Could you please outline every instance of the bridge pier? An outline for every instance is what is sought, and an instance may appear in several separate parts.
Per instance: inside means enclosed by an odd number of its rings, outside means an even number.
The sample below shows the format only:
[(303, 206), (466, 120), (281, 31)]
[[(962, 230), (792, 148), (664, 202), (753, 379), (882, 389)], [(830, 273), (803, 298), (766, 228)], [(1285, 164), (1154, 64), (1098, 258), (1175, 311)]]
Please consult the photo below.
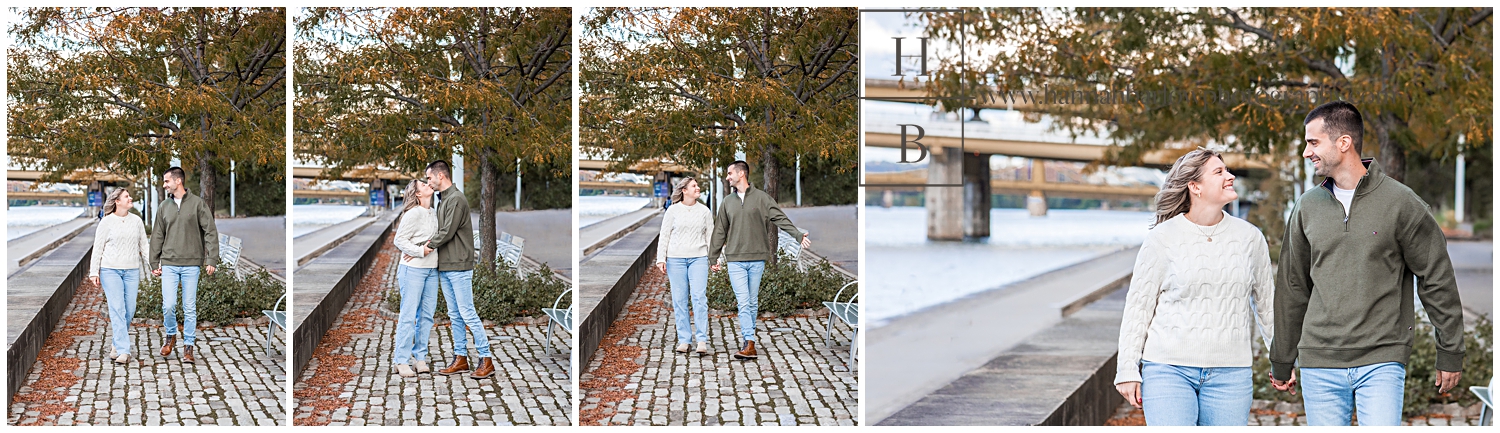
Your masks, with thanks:
[(1046, 217), (1048, 209), (1045, 194), (1040, 187), (1045, 181), (1046, 176), (1045, 171), (1045, 164), (1043, 160), (1035, 158), (1031, 158), (1031, 168), (1030, 179), (1032, 183), (1038, 185), (1038, 188), (1031, 191), (1026, 200), (1026, 205), (1029, 215), (1033, 217)]
[(955, 148), (942, 148), (929, 155), (930, 162), (927, 169), (928, 183), (954, 184), (957, 180), (963, 187), (927, 187), (925, 193), (925, 205), (928, 215), (928, 240), (959, 240), (988, 237), (990, 233), (990, 215), (992, 186), (989, 165), (990, 154), (959, 153)]

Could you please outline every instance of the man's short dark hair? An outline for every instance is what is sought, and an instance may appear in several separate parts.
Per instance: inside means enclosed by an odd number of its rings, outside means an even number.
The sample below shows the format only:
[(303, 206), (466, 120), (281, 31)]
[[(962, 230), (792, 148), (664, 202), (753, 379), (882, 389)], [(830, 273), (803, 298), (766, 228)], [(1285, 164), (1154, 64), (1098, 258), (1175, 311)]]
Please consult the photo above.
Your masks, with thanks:
[(185, 173), (182, 168), (177, 166), (173, 166), (166, 170), (165, 175), (180, 181), (185, 179)]
[(728, 168), (738, 168), (742, 173), (749, 174), (749, 164), (742, 160), (737, 160), (729, 164)]
[(1336, 141), (1341, 135), (1347, 135), (1351, 137), (1352, 145), (1356, 155), (1362, 155), (1362, 147), (1363, 123), (1361, 114), (1353, 104), (1340, 100), (1323, 104), (1317, 107), (1308, 114), (1304, 121), (1304, 125), (1321, 118), (1324, 122), (1323, 131), (1328, 135), (1330, 139)]
[(446, 179), (452, 179), (450, 165), (445, 160), (437, 160), (430, 163), (425, 169), (431, 172), (441, 174)]

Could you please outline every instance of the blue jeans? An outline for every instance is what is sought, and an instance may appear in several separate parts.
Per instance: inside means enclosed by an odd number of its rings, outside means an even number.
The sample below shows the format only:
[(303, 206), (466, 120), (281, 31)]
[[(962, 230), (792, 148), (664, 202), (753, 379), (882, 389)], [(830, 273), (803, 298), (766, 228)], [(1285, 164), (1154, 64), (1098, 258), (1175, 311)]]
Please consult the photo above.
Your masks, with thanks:
[(734, 261), (728, 263), (727, 271), (732, 288), (737, 300), (738, 312), (738, 320), (742, 337), (746, 341), (754, 341), (756, 321), (758, 313), (758, 295), (760, 280), (765, 268), (765, 261)]
[(1406, 370), (1401, 363), (1389, 362), (1351, 368), (1301, 368), (1298, 377), (1301, 385), (1308, 424), (1314, 426), (1350, 426), (1351, 415), (1357, 412), (1360, 426), (1401, 426)]
[(136, 312), (136, 303), (138, 294), (140, 273), (140, 269), (121, 269), (101, 268), (99, 276), (101, 285), (107, 301), (108, 313), (110, 321), (112, 346), (117, 354), (131, 354), (128, 331), (131, 321)]
[(1248, 422), (1252, 399), (1252, 371), (1250, 367), (1220, 367), (1210, 368), (1190, 367), (1143, 361), (1141, 395), (1147, 426), (1245, 426)]
[(441, 288), (446, 302), (449, 317), (455, 356), (467, 356), (467, 334), (472, 332), (475, 346), (481, 359), (491, 357), (490, 343), (485, 330), (474, 306), (472, 287), (473, 270), (464, 271), (438, 271), (442, 284)]
[[(667, 258), (666, 264), (671, 290), (678, 344), (686, 344), (692, 342), (695, 337), (698, 342), (707, 343), (707, 312), (706, 289), (708, 274), (708, 258), (704, 256), (689, 258)], [(692, 326), (689, 326), (689, 300), (691, 296), (691, 300)]]
[(409, 364), (413, 358), (418, 361), (425, 361), (429, 352), (429, 339), (433, 327), (439, 283), (438, 273), (435, 268), (416, 268), (400, 264), (397, 275), (401, 302), (396, 331), (393, 364)]
[(197, 314), (196, 301), (196, 292), (201, 268), (196, 266), (162, 266), (163, 325), (166, 329), (166, 336), (173, 336), (177, 334), (176, 311), (179, 284), (182, 289), (182, 300), (184, 315), (183, 333), (184, 337), (184, 347), (193, 346), (196, 335)]

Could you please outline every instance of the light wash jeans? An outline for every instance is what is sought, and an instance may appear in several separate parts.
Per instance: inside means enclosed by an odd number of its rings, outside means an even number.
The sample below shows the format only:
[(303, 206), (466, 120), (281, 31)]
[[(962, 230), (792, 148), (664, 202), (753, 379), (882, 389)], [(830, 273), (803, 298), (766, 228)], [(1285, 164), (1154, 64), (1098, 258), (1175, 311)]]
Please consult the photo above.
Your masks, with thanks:
[(196, 294), (201, 267), (196, 266), (162, 266), (163, 325), (166, 329), (166, 336), (173, 336), (177, 333), (176, 310), (179, 285), (181, 286), (184, 317), (183, 321), (184, 347), (192, 347), (195, 341), (197, 319)]
[(429, 352), (429, 341), (434, 322), (434, 317), (439, 286), (438, 271), (434, 268), (417, 268), (400, 264), (397, 275), (401, 302), (396, 331), (393, 364), (409, 364), (413, 358), (418, 361), (425, 361)]
[(1220, 367), (1210, 368), (1190, 367), (1143, 361), (1141, 394), (1146, 422), (1148, 426), (1247, 426), (1252, 400), (1252, 369), (1248, 367)]
[(732, 288), (737, 300), (738, 310), (738, 320), (742, 337), (746, 341), (755, 341), (756, 319), (758, 315), (758, 294), (761, 277), (765, 268), (765, 261), (733, 261), (728, 263), (727, 272)]
[(1402, 363), (1388, 362), (1351, 368), (1301, 368), (1298, 377), (1301, 385), (1308, 424), (1314, 426), (1349, 426), (1352, 415), (1357, 412), (1359, 426), (1401, 426), (1406, 370)]
[[(697, 342), (707, 343), (707, 309), (706, 290), (709, 264), (707, 256), (687, 258), (667, 258), (666, 265), (671, 291), (678, 344), (687, 344), (693, 342), (695, 337)], [(692, 327), (689, 326), (689, 301), (691, 297), (691, 303)]]
[(123, 269), (101, 268), (99, 276), (101, 286), (106, 298), (111, 330), (111, 339), (112, 345), (117, 355), (131, 353), (130, 340), (128, 332), (131, 320), (135, 316), (140, 277), (140, 269)]
[(446, 301), (447, 313), (449, 317), (455, 356), (467, 356), (467, 334), (472, 333), (476, 349), (480, 358), (491, 357), (490, 343), (481, 319), (479, 318), (474, 304), (472, 288), (473, 270), (464, 271), (439, 271), (442, 292)]

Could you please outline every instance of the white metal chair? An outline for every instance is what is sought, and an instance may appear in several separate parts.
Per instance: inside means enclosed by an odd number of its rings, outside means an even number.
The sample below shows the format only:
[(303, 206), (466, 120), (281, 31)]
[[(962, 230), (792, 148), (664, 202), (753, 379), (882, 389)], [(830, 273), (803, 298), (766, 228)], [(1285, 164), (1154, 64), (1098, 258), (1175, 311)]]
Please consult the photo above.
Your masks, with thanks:
[(286, 327), (286, 310), (283, 304), (286, 298), (284, 293), (273, 306), (271, 310), (262, 310), (263, 314), (268, 317), (269, 321), (267, 325), (265, 349), (269, 356), (271, 352), (272, 338), (272, 331), (273, 327), (279, 328), (285, 331)]
[(858, 301), (859, 295), (857, 291), (842, 303), (839, 300), (844, 290), (857, 284), (857, 281), (851, 281), (840, 288), (832, 301), (823, 302), (830, 312), (825, 331), (825, 347), (831, 346), (831, 334), (835, 319), (842, 321), (848, 325), (853, 332), (850, 342), (851, 346), (848, 363), (851, 367), (855, 361), (855, 356), (857, 347), (859, 326), (859, 306)]
[[(572, 288), (568, 288), (555, 300), (552, 308), (543, 308), (542, 310), (549, 320), (546, 348), (549, 355), (552, 354), (552, 339), (553, 327), (559, 325), (572, 335), (573, 331), (573, 309), (571, 305), (571, 298), (567, 295), (572, 292)], [(570, 306), (565, 308), (557, 308), (565, 297), (570, 300)]]

